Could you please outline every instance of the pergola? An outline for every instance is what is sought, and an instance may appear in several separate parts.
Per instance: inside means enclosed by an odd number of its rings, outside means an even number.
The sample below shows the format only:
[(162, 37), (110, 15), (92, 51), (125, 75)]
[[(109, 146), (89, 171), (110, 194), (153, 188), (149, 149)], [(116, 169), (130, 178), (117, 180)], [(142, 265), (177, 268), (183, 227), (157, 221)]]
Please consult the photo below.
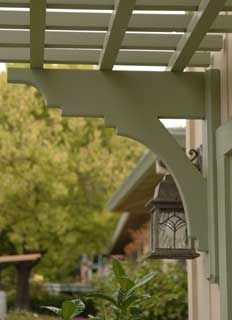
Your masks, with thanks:
[[(143, 143), (165, 162), (173, 176), (181, 193), (188, 221), (189, 236), (197, 240), (198, 250), (209, 252), (209, 280), (220, 281), (222, 320), (230, 320), (232, 315), (232, 279), (231, 275), (232, 261), (231, 249), (232, 237), (231, 227), (230, 182), (227, 178), (230, 174), (230, 161), (232, 123), (217, 129), (220, 125), (220, 71), (205, 68), (211, 65), (211, 51), (218, 51), (222, 49), (222, 34), (232, 32), (232, 16), (228, 12), (232, 11), (232, 1), (218, 0), (50, 0), (8, 0), (0, 2), (0, 6), (10, 10), (0, 10), (0, 61), (29, 63), (31, 68), (12, 69), (8, 71), (9, 82), (30, 84), (36, 86), (44, 96), (48, 107), (61, 107), (63, 116), (84, 116), (105, 117), (106, 127), (116, 127), (118, 134), (130, 137)], [(205, 169), (203, 175), (194, 167), (181, 149), (159, 121), (160, 118), (204, 119), (206, 128), (204, 147), (205, 153)], [(135, 66), (166, 66), (166, 72), (112, 71), (115, 65)], [(91, 64), (96, 66), (95, 70), (65, 70), (43, 69), (44, 64)], [(184, 73), (186, 67), (201, 67)], [(218, 202), (221, 208), (218, 212)]]
[[(222, 49), (222, 37), (217, 33), (232, 32), (232, 16), (224, 14), (217, 15), (221, 11), (232, 11), (232, 0), (224, 1), (174, 0), (136, 0), (127, 1), (101, 0), (42, 0), (38, 1), (20, 0), (9, 0), (0, 2), (0, 7), (9, 7), (11, 11), (0, 10), (0, 60), (7, 62), (25, 62), (30, 63), (32, 68), (42, 68), (44, 63), (60, 63), (65, 64), (70, 63), (93, 64), (98, 65), (100, 70), (111, 70), (115, 64), (128, 65), (167, 66), (170, 71), (182, 71), (187, 65), (205, 67), (210, 65), (210, 51), (216, 51)], [(189, 13), (183, 14), (186, 10)]]

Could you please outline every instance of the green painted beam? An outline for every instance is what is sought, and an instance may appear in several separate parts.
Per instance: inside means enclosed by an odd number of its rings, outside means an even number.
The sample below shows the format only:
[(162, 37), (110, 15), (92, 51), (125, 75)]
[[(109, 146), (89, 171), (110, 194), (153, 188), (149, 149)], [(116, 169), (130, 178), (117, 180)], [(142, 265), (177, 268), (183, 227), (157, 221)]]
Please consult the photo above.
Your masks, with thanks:
[[(154, 65), (159, 66), (165, 66), (169, 63), (166, 61), (169, 61), (172, 54), (172, 52), (162, 51), (164, 52), (154, 51), (120, 51), (120, 52), (116, 61), (116, 64), (121, 65), (133, 65), (150, 66)], [(197, 66), (206, 67), (210, 65), (211, 61), (209, 52), (196, 52), (192, 59), (190, 60), (189, 65), (190, 66)]]
[[(84, 12), (47, 12), (47, 29), (54, 30), (84, 30), (107, 31), (111, 15), (110, 13), (100, 13), (92, 12), (88, 13)], [(182, 15), (184, 14), (133, 14), (128, 27), (128, 31), (161, 32), (185, 32), (192, 17), (190, 14)], [(29, 29), (30, 21), (30, 16), (29, 12), (9, 11), (0, 10), (0, 29)], [(211, 33), (232, 32), (232, 15), (218, 15), (209, 31)]]
[[(200, 1), (202, 0), (137, 0), (136, 9), (139, 10), (156, 10), (181, 11), (196, 11), (199, 9)], [(223, 11), (231, 11), (232, 9), (232, 2), (231, 0), (227, 0), (226, 4), (223, 9)]]
[[(45, 36), (45, 48), (69, 48), (102, 49), (105, 37), (105, 32), (82, 32), (46, 31)], [(141, 33), (126, 33), (120, 49), (149, 50), (175, 50), (182, 35), (178, 34), (155, 34), (149, 33), (145, 34), (141, 37)], [(30, 34), (29, 30), (0, 30), (0, 47), (30, 47)], [(199, 51), (218, 51), (222, 49), (223, 45), (223, 35), (206, 35), (199, 47)]]
[[(138, 49), (157, 50), (176, 50), (177, 45), (181, 38), (181, 34), (157, 34), (147, 33), (142, 35), (142, 37), (140, 33), (126, 33), (125, 37), (122, 43), (122, 49), (133, 49), (140, 50)], [(221, 35), (206, 35), (206, 36), (201, 43), (199, 47), (199, 51), (214, 51), (221, 50), (223, 46), (223, 39)]]
[[(204, 95), (204, 73), (184, 73), (148, 72), (102, 71), (48, 70), (40, 70), (36, 71), (24, 69), (8, 69), (8, 77), (10, 82), (16, 82), (24, 81), (35, 85), (40, 82), (39, 87), (41, 91), (47, 97), (49, 106), (62, 106), (64, 100), (70, 101), (63, 110), (63, 114), (77, 116), (77, 115), (102, 116), (109, 110), (109, 106), (117, 110), (125, 108), (141, 110), (141, 112), (149, 111), (159, 118), (178, 118), (203, 119), (205, 116)], [(169, 95), (166, 94), (168, 85), (169, 91)], [(183, 101), (188, 101), (188, 104), (183, 104)], [(56, 85), (56, 90), (51, 89)], [(62, 87), (66, 88), (61, 90)]]
[(46, 20), (46, 0), (31, 0), (30, 3), (30, 56), (31, 68), (43, 68), (44, 58), (44, 42), (45, 38)]
[[(188, 26), (192, 18), (192, 14), (137, 14), (132, 16), (128, 29), (130, 31), (158, 32), (174, 32), (172, 31), (181, 32), (186, 32)], [(232, 32), (232, 15), (219, 15), (215, 20), (209, 30), (210, 33), (221, 33)]]
[[(90, 64), (97, 65), (100, 55), (101, 50), (83, 49), (80, 50), (76, 49), (44, 49), (44, 63), (69, 64)], [(135, 51), (121, 50), (118, 55), (116, 62), (117, 65), (127, 65), (150, 66), (167, 66), (169, 60), (171, 56), (172, 52), (164, 51)], [(30, 50), (27, 48), (12, 48), (0, 47), (0, 62), (30, 63)], [(210, 65), (210, 54), (207, 52), (197, 52), (193, 57), (190, 62), (189, 66), (206, 67)]]
[[(185, 11), (197, 11), (199, 6), (200, 0), (137, 0), (135, 8), (137, 10), (152, 10)], [(81, 9), (104, 10), (113, 10), (114, 6), (114, 0), (47, 0), (47, 8), (70, 9)], [(29, 0), (1, 0), (0, 5), (2, 7), (18, 7), (29, 8)], [(228, 11), (232, 10), (232, 0), (228, 0), (223, 10)]]
[(115, 7), (110, 20), (107, 34), (103, 45), (103, 49), (101, 53), (98, 65), (101, 70), (112, 70), (117, 58), (120, 48), (132, 14), (135, 4), (136, 0), (115, 0)]
[(213, 23), (215, 19), (219, 13), (223, 8), (226, 0), (202, 0), (199, 7), (199, 11), (195, 13), (189, 24), (187, 28), (186, 34), (184, 34), (178, 45), (176, 50), (169, 61), (168, 68), (169, 71), (183, 71), (188, 64), (195, 52), (198, 48), (201, 42)]

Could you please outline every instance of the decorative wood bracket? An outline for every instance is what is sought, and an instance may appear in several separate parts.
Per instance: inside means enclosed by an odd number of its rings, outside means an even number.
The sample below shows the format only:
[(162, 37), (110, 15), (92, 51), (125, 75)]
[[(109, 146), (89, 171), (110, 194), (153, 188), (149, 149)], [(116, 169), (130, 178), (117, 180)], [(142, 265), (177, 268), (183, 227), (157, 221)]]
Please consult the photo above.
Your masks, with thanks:
[(104, 117), (106, 126), (116, 128), (118, 134), (134, 139), (144, 144), (156, 154), (166, 165), (173, 176), (181, 194), (187, 218), (189, 235), (194, 239), (198, 240), (198, 251), (208, 251), (207, 186), (206, 180), (192, 164), (174, 139), (158, 119), (163, 118), (206, 119), (205, 100), (205, 73), (190, 72), (182, 73), (158, 72), (127, 72), (105, 71), (51, 70), (8, 69), (8, 80), (12, 83), (25, 83), (36, 87), (43, 95), (48, 107), (61, 107), (63, 116), (75, 116)]

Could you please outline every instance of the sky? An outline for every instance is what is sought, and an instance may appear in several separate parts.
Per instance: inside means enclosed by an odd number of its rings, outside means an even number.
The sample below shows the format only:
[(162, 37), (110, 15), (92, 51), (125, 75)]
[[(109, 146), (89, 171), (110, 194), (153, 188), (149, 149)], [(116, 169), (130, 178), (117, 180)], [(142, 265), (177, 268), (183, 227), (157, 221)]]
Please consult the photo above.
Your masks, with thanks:
[(0, 63), (0, 72), (5, 72), (6, 70), (6, 64), (4, 63)]

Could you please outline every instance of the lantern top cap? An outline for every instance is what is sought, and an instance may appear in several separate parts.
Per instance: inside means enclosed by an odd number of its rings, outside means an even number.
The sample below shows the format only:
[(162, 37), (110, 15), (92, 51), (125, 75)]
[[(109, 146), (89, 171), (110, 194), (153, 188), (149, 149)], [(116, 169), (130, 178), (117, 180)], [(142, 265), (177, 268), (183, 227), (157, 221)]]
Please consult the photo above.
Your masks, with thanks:
[(153, 199), (152, 199), (146, 204), (146, 208), (151, 212), (152, 212), (157, 208), (161, 207), (162, 208), (174, 208), (172, 209), (178, 208), (183, 210), (183, 207), (180, 195), (175, 183), (171, 175), (165, 175), (162, 180), (155, 189)]

